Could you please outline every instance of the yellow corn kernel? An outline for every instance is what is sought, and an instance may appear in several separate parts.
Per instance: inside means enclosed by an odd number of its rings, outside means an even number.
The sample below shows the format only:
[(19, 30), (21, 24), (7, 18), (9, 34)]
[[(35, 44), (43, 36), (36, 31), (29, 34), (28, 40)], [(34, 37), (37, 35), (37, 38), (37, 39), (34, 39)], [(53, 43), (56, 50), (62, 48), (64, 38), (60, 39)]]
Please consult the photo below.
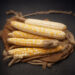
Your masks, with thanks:
[(26, 18), (25, 23), (38, 26), (50, 28), (55, 29), (61, 30), (65, 30), (67, 28), (66, 25), (65, 25), (61, 23), (51, 21), (47, 21), (35, 19), (29, 19), (31, 18), (27, 19)]
[(22, 31), (28, 32), (34, 34), (47, 37), (51, 38), (60, 39), (64, 39), (65, 37), (65, 33), (63, 31), (51, 29), (49, 28), (40, 27), (32, 25), (25, 24), (17, 21), (11, 21), (11, 24), (13, 27)]
[(8, 33), (9, 38), (10, 37), (19, 38), (32, 39), (49, 39), (49, 38), (41, 36), (35, 35), (28, 33), (20, 31), (13, 31), (12, 33)]
[(12, 55), (19, 58), (27, 57), (35, 55), (45, 54), (50, 53), (55, 53), (63, 50), (63, 46), (58, 46), (55, 48), (48, 49), (38, 48), (19, 48), (13, 49), (8, 51), (9, 55)]
[[(47, 46), (51, 47), (49, 46), (53, 43), (49, 41), (51, 41), (52, 40), (44, 39), (29, 39), (17, 38), (9, 38), (7, 39), (8, 43), (9, 43), (21, 46), (34, 47), (49, 47)], [(56, 46), (57, 46), (58, 42), (59, 41), (55, 40), (56, 44), (57, 42)]]

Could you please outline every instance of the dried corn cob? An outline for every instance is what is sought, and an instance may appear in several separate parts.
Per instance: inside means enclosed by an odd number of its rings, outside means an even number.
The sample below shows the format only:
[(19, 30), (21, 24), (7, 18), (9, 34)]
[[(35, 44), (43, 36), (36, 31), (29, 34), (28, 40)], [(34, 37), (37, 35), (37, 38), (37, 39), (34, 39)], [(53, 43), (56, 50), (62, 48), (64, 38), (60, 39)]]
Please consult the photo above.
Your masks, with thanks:
[(53, 38), (60, 39), (64, 39), (65, 37), (65, 33), (63, 31), (51, 29), (49, 28), (45, 28), (31, 25), (26, 24), (16, 21), (11, 21), (11, 24), (14, 28), (27, 32), (34, 34), (35, 34), (48, 37)]
[(21, 58), (25, 57), (29, 57), (30, 56), (43, 54), (52, 53), (58, 52), (63, 50), (63, 46), (58, 46), (55, 48), (47, 49), (47, 50), (40, 48), (19, 48), (13, 49), (8, 51), (9, 55), (13, 55), (15, 57)]
[(51, 21), (47, 21), (35, 19), (27, 19), (26, 18), (25, 23), (33, 25), (45, 27), (55, 29), (61, 30), (65, 30), (66, 29), (66, 25), (65, 25), (61, 23)]
[(53, 44), (53, 47), (58, 45), (58, 41), (56, 40), (55, 39), (53, 43), (52, 41), (54, 40), (42, 39), (29, 39), (17, 38), (8, 38), (7, 40), (9, 43), (21, 46), (25, 46), (29, 47), (27, 46), (32, 47), (50, 47), (51, 45), (51, 48)]
[(20, 31), (13, 31), (12, 33), (8, 33), (9, 38), (10, 37), (19, 38), (32, 39), (49, 39), (49, 38), (36, 35), (35, 35), (28, 33)]

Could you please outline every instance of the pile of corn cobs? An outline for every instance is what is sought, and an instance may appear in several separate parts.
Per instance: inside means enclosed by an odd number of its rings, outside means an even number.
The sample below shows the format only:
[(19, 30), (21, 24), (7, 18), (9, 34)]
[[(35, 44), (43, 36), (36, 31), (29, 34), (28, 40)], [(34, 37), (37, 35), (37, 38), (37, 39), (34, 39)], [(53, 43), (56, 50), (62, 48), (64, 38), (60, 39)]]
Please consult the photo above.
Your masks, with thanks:
[(8, 19), (5, 25), (3, 30), (1, 32), (1, 37), (3, 40), (5, 46), (5, 50), (3, 52), (4, 60), (9, 59), (7, 58), (12, 58), (12, 59), (8, 65), (10, 66), (15, 63), (22, 62), (24, 62), (36, 65), (42, 65), (43, 69), (44, 69), (47, 67), (45, 66), (50, 67), (55, 63), (61, 60), (66, 58), (69, 54), (73, 52), (73, 48), (75, 44), (74, 36), (73, 36), (71, 32), (69, 32), (66, 26), (67, 25), (65, 25), (61, 23), (50, 21), (34, 19), (26, 19), (19, 16), (15, 16), (13, 17)]

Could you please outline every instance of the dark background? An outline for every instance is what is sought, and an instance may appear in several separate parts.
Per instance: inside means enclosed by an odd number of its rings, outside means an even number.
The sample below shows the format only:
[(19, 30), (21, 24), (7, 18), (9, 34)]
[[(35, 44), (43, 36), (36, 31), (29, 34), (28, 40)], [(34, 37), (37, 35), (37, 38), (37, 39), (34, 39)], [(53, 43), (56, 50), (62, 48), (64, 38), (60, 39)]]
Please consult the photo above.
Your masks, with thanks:
[[(0, 0), (0, 30), (2, 29), (6, 21), (6, 17), (7, 18), (9, 17), (4, 13), (9, 10), (11, 10), (9, 9), (15, 10), (19, 12), (23, 12), (23, 14), (26, 14), (31, 13), (37, 11), (44, 11), (52, 9), (55, 10), (62, 10), (71, 11), (75, 12), (75, 1), (73, 0)], [(53, 67), (49, 68), (45, 69), (47, 70), (42, 70), (41, 66), (34, 66), (29, 64), (23, 63), (22, 64), (20, 63), (17, 64), (12, 66), (13, 67), (9, 67), (7, 66), (8, 62), (8, 61), (3, 62), (2, 59), (2, 51), (4, 48), (2, 40), (0, 40), (0, 74), (3, 75), (74, 75), (75, 73), (75, 52), (70, 55), (67, 59), (56, 64)], [(71, 16), (72, 15), (56, 14), (51, 14), (49, 15), (45, 15), (33, 16), (30, 17), (34, 18), (38, 18), (43, 19), (48, 18), (53, 21), (61, 22), (67, 25), (69, 30), (75, 35), (75, 17)]]

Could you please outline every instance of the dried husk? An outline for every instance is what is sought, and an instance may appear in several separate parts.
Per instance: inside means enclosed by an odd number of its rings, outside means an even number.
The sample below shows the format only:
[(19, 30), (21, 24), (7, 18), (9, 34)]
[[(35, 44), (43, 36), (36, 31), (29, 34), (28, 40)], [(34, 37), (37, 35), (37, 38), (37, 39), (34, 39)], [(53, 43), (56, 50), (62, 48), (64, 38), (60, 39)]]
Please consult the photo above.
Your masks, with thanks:
[[(13, 62), (16, 63), (21, 62), (25, 63), (25, 62), (30, 64), (37, 65), (42, 65), (42, 68), (45, 69), (47, 68), (45, 67), (50, 67), (55, 63), (66, 58), (73, 52), (73, 48), (75, 44), (75, 40), (73, 34), (69, 31), (67, 30), (65, 31), (66, 35), (66, 39), (62, 40), (59, 40), (59, 44), (66, 46), (65, 47), (65, 49), (63, 51), (56, 53), (51, 54), (37, 55), (31, 57), (25, 58), (21, 59), (23, 60), (18, 60), (17, 62)], [(42, 14), (56, 13), (69, 14), (74, 16), (74, 14), (70, 11), (71, 12), (63, 11), (59, 11), (51, 10), (44, 12), (45, 11), (39, 12), (37, 12), (29, 14), (23, 16), (22, 13), (18, 13), (12, 10), (10, 11), (8, 11), (7, 14), (13, 14), (17, 15), (7, 20), (7, 22), (4, 27), (4, 28), (0, 33), (0, 35), (4, 43), (6, 52), (8, 52), (9, 49), (11, 49), (19, 47), (20, 46), (12, 45), (8, 44), (6, 40), (7, 40), (8, 36), (8, 33), (13, 31), (16, 30), (16, 29), (10, 26), (10, 21), (14, 20), (22, 22), (26, 21), (25, 20), (25, 18), (24, 17), (33, 15)], [(11, 65), (11, 63), (14, 64), (12, 62), (8, 65)], [(4, 55), (7, 56), (7, 53)], [(46, 20), (48, 20), (47, 18)]]

